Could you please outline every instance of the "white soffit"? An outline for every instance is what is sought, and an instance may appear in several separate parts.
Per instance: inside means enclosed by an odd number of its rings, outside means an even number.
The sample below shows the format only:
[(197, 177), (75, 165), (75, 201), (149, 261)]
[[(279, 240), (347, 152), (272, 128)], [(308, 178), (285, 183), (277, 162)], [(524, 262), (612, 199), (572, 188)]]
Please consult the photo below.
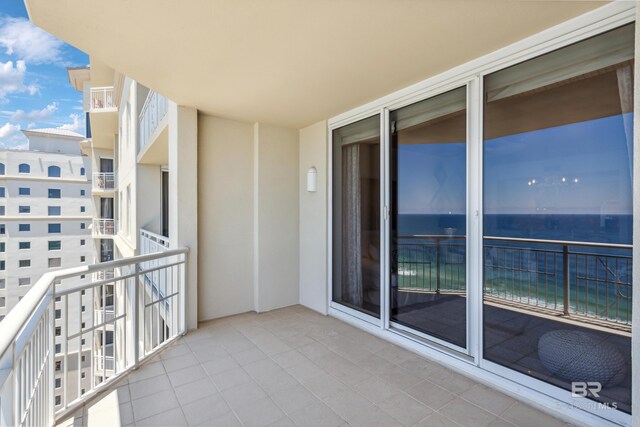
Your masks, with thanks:
[(401, 0), (362, 0), (340, 1), (312, 0), (194, 0), (183, 2), (172, 0), (58, 0), (25, 0), (30, 17), (35, 24), (84, 51), (108, 65), (183, 105), (192, 106), (205, 113), (250, 122), (257, 121), (298, 128), (338, 114), (493, 51), (607, 3), (592, 1)]

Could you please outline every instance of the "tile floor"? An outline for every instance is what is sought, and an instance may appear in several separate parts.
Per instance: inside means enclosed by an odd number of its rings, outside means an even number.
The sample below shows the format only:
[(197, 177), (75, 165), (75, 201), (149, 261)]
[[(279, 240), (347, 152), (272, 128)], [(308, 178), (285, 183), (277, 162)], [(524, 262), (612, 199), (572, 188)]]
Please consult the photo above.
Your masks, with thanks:
[(432, 362), (335, 319), (320, 315), (298, 305), (264, 314), (249, 313), (201, 324), (198, 330), (183, 337), (82, 408), (58, 425), (99, 426), (184, 426), (188, 425), (231, 426), (392, 426), (565, 426), (563, 422)]

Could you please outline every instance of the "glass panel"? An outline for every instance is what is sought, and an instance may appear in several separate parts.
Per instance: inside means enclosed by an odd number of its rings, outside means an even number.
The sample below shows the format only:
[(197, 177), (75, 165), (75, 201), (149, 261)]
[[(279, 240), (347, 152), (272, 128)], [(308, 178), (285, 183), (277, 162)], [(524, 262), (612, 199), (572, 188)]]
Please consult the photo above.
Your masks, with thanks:
[(380, 124), (379, 116), (375, 116), (338, 129), (333, 132), (333, 301), (377, 317), (380, 315)]
[[(634, 27), (629, 25), (492, 74), (485, 78), (484, 157), (484, 358), (567, 390), (584, 390), (585, 382), (594, 383), (583, 393), (586, 397), (627, 412), (631, 411), (631, 327), (633, 88), (633, 57)], [(576, 405), (594, 409), (594, 402), (573, 399)]]
[(466, 88), (463, 87), (406, 107), (390, 113), (391, 137), (392, 240), (391, 245), (391, 320), (466, 349), (467, 300), (466, 295)]

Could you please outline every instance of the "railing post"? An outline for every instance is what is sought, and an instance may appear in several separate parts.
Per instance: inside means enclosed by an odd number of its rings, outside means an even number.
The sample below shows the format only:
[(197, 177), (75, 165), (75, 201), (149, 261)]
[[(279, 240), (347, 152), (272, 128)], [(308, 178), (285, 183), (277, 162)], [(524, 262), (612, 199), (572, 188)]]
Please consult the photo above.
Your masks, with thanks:
[(436, 251), (436, 293), (439, 294), (440, 292), (440, 237), (436, 237), (435, 239)]
[(140, 315), (139, 310), (139, 294), (138, 287), (140, 266), (139, 262), (134, 264), (135, 272), (133, 287), (133, 300), (132, 315), (133, 331), (133, 346), (134, 368), (137, 368), (139, 363), (139, 319)]
[(568, 316), (569, 314), (569, 300), (570, 294), (569, 290), (570, 278), (569, 252), (569, 245), (563, 245), (563, 315)]

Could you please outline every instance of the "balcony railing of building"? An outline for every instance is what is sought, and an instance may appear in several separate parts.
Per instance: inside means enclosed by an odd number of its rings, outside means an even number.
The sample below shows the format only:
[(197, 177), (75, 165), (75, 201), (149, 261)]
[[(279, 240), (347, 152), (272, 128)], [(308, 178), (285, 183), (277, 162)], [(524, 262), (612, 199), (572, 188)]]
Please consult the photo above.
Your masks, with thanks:
[[(0, 425), (25, 426), (39, 425), (50, 426), (60, 417), (76, 408), (109, 384), (117, 380), (169, 343), (185, 332), (185, 274), (187, 249), (176, 249), (157, 254), (140, 256), (75, 268), (45, 273), (0, 324)], [(105, 280), (88, 283), (83, 278), (108, 269), (114, 269), (120, 273), (108, 283), (114, 285), (113, 317), (96, 316), (89, 321), (79, 311), (84, 299), (97, 297), (106, 284)], [(147, 275), (161, 274), (165, 279), (159, 293), (148, 293)], [(93, 354), (89, 355), (90, 367), (80, 361), (81, 352), (86, 354), (86, 348), (92, 348)], [(160, 259), (165, 262), (154, 270), (145, 270), (145, 264)], [(114, 343), (105, 343), (107, 326), (113, 331)], [(78, 366), (91, 381), (81, 383), (81, 374), (72, 371)]]
[(116, 234), (116, 221), (113, 219), (93, 218), (92, 231), (93, 235), (97, 237), (106, 236), (112, 236)]
[(114, 91), (114, 87), (93, 87), (90, 91), (90, 106), (91, 112), (106, 112), (117, 111), (117, 107), (115, 104)]
[(105, 269), (94, 273), (94, 280), (96, 280), (113, 279), (115, 276), (115, 270), (113, 269)]
[(142, 108), (139, 118), (139, 152), (142, 152), (147, 145), (157, 129), (160, 123), (168, 111), (168, 99), (162, 95), (154, 91), (150, 91)]
[(111, 172), (102, 172), (98, 173), (93, 173), (92, 187), (94, 192), (114, 191), (115, 187), (115, 173)]
[[(630, 333), (632, 319), (632, 245), (494, 237), (485, 237), (483, 249), (483, 297), (485, 302), (603, 326)], [(466, 244), (464, 236), (400, 236), (397, 250), (397, 285), (400, 292), (466, 293)]]
[(169, 247), (169, 238), (149, 231), (144, 229), (140, 229), (140, 254), (148, 254), (160, 252), (167, 250)]

